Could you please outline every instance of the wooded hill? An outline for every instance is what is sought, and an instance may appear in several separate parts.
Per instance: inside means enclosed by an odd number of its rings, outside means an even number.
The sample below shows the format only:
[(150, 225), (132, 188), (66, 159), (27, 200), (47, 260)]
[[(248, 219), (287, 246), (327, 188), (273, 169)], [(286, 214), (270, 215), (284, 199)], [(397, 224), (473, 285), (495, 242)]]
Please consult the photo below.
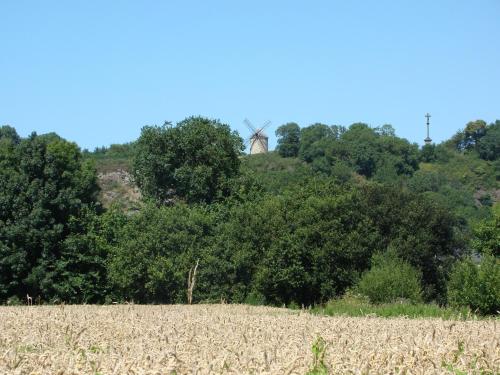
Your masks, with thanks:
[[(364, 124), (354, 124), (346, 135), (339, 139), (348, 130), (341, 127), (316, 124), (303, 128), (294, 123), (285, 124), (276, 131), (278, 138), (277, 150), (264, 154), (242, 156), (241, 174), (253, 176), (267, 193), (278, 194), (292, 186), (300, 184), (312, 177), (333, 177), (342, 183), (348, 182), (376, 181), (380, 183), (404, 187), (418, 193), (425, 193), (444, 203), (467, 222), (489, 217), (491, 206), (500, 199), (500, 157), (499, 121), (489, 126), (482, 120), (469, 123), (448, 140), (440, 144), (420, 147), (396, 136), (393, 128), (387, 125), (373, 129)], [(99, 174), (105, 205), (114, 203), (127, 207), (135, 207), (140, 198), (132, 178), (132, 163), (135, 142), (96, 148), (93, 152), (84, 151), (85, 156), (94, 161)], [(340, 148), (350, 151), (344, 153)]]
[(500, 307), (499, 233), (500, 123), (470, 122), (445, 143), (420, 147), (396, 136), (390, 125), (373, 128), (361, 123), (347, 127), (316, 124), (302, 128), (292, 122), (277, 128), (278, 146), (275, 153), (242, 156), (243, 140), (225, 124), (200, 117), (191, 117), (175, 125), (144, 127), (137, 142), (81, 152), (77, 146), (53, 134), (20, 138), (12, 127), (0, 128), (0, 301), (10, 301), (30, 293), (45, 301), (94, 302), (133, 300), (137, 302), (186, 302), (186, 279), (190, 269), (200, 261), (193, 301), (219, 301), (273, 304), (317, 304), (343, 295), (346, 291), (363, 294), (376, 304), (402, 299), (469, 307), (481, 313), (495, 313)]

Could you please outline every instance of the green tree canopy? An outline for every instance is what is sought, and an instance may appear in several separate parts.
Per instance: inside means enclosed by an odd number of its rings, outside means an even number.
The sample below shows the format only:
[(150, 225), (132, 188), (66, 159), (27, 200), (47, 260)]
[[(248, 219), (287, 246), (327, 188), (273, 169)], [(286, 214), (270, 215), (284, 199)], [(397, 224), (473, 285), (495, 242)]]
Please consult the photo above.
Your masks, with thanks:
[[(149, 203), (142, 209), (140, 213), (130, 218), (115, 234), (116, 241), (111, 248), (108, 262), (111, 285), (117, 292), (119, 299), (132, 300), (144, 303), (159, 302), (163, 303), (186, 302), (186, 280), (189, 269), (200, 258), (200, 271), (206, 272), (207, 268), (205, 258), (213, 227), (211, 214), (208, 208), (182, 204), (158, 207)], [(201, 284), (207, 280), (200, 276)], [(196, 291), (196, 296), (200, 288), (200, 284)]]
[(448, 301), (451, 306), (467, 306), (474, 311), (484, 314), (497, 314), (500, 309), (500, 260), (492, 255), (488, 254), (481, 258), (479, 265), (470, 258), (466, 258), (458, 262), (453, 266), (448, 284)]
[(485, 121), (481, 120), (468, 122), (465, 129), (458, 132), (449, 140), (445, 144), (449, 147), (453, 148), (461, 152), (467, 151), (470, 152), (476, 152), (483, 160), (495, 160), (499, 158), (500, 154), (500, 120), (498, 120), (494, 123), (487, 125)]
[(410, 144), (407, 140), (397, 137), (392, 126), (387, 124), (377, 128), (373, 128), (363, 123), (354, 123), (347, 130), (341, 126), (329, 126), (321, 124), (315, 124), (302, 129), (299, 153), (299, 157), (312, 165), (313, 170), (328, 175), (336, 175), (340, 169), (345, 177), (348, 168), (366, 177), (376, 177), (377, 181), (392, 182), (402, 176), (411, 176), (418, 167), (419, 150), (417, 144)]
[(500, 259), (500, 203), (497, 202), (492, 208), (493, 214), (493, 218), (484, 220), (475, 225), (473, 232), (474, 233), (474, 237), (472, 241), (472, 248), (479, 254), (490, 254)]
[(426, 144), (421, 149), (419, 157), (420, 161), (428, 163), (436, 161), (437, 158), (436, 153), (436, 148), (435, 144)]
[(477, 149), (480, 157), (485, 160), (496, 160), (500, 158), (500, 120), (497, 120), (494, 124), (490, 124), (486, 129), (486, 133), (480, 140), (479, 144), (477, 145)]
[(333, 137), (332, 133), (329, 126), (324, 124), (319, 123), (315, 123), (315, 124), (302, 128), (300, 138), (301, 139), (299, 153), (299, 157), (303, 160), (307, 162), (311, 162), (315, 159), (319, 157), (324, 156), (325, 152), (323, 148), (319, 146), (319, 142), (326, 138)]
[(238, 175), (240, 163), (239, 157), (243, 149), (242, 139), (226, 125), (216, 120), (212, 120), (201, 117), (190, 117), (173, 126), (168, 123), (162, 126), (147, 126), (142, 129), (141, 134), (137, 142), (133, 164), (133, 175), (144, 196), (155, 200), (160, 203), (168, 202), (174, 199), (181, 199), (190, 203), (199, 202), (209, 203), (228, 196), (230, 192), (230, 179)]
[(464, 130), (463, 134), (464, 134), (461, 146), (461, 148), (466, 149), (470, 149), (477, 145), (479, 141), (486, 133), (486, 129), (487, 125), (485, 121), (481, 120), (475, 120), (477, 121), (472, 121), (467, 124)]
[(414, 267), (398, 258), (391, 249), (384, 254), (375, 254), (372, 258), (372, 266), (370, 270), (363, 274), (355, 289), (359, 293), (368, 297), (371, 303), (391, 303), (395, 302), (399, 299), (407, 299), (414, 303), (421, 302), (421, 274)]
[(8, 125), (5, 125), (0, 127), (0, 141), (3, 139), (7, 139), (14, 143), (14, 144), (18, 144), (19, 143), (21, 139), (14, 128)]
[[(94, 267), (89, 264), (85, 267), (79, 267), (86, 262), (84, 250), (75, 247), (68, 242), (70, 237), (82, 232), (82, 225), (74, 224), (95, 211), (98, 191), (96, 172), (91, 164), (83, 161), (78, 147), (73, 143), (68, 142), (54, 134), (38, 136), (34, 132), (30, 137), (9, 145), (0, 145), (0, 300), (12, 296), (23, 296), (27, 293), (40, 296), (46, 299), (58, 296), (61, 285), (67, 282), (71, 272), (77, 274)], [(60, 271), (65, 268), (65, 255), (72, 251), (79, 253), (81, 258), (70, 261), (79, 265), (65, 273)]]
[(426, 300), (437, 299), (444, 302), (446, 270), (456, 255), (464, 251), (463, 244), (456, 235), (457, 220), (444, 204), (424, 194), (416, 194), (396, 186), (387, 186), (371, 183), (361, 187), (363, 202), (360, 209), (376, 224), (381, 242), (375, 247), (381, 250), (392, 248), (400, 259), (404, 260), (421, 272), (424, 296)]
[(279, 154), (283, 157), (297, 157), (299, 151), (300, 143), (300, 136), (301, 132), (298, 124), (292, 122), (280, 126), (276, 131), (276, 136), (278, 137), (277, 144), (277, 150)]

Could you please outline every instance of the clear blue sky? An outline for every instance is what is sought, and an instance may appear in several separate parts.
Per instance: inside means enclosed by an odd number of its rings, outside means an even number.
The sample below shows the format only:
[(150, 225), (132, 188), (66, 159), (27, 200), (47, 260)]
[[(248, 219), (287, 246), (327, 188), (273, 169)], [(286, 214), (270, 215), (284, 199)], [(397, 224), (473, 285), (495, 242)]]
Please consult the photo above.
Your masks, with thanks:
[(85, 148), (131, 141), (138, 137), (141, 127), (148, 124), (161, 124), (166, 120), (176, 122), (190, 115), (200, 115), (221, 119), (246, 137), (249, 133), (242, 121), (247, 116), (256, 126), (271, 119), (272, 147), (275, 127), (292, 120), (304, 127), (314, 122), (346, 125), (360, 121), (376, 126), (390, 122), (399, 135), (422, 145), (425, 134), (425, 112), (431, 112), (431, 137), (438, 142), (448, 138), (469, 121), (480, 118), (490, 122), (500, 118), (500, 0), (278, 1), (39, 1), (0, 1), (0, 124), (11, 124), (24, 137), (32, 131), (43, 133), (53, 131)]

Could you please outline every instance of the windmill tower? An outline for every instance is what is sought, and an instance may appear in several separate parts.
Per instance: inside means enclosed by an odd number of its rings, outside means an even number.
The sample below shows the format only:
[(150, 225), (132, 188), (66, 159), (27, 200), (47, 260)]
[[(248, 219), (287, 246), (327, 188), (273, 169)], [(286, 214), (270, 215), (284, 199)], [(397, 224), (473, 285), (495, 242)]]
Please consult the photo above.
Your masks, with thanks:
[(271, 121), (268, 121), (259, 128), (256, 129), (250, 122), (248, 119), (245, 119), (244, 122), (251, 132), (252, 132), (250, 138), (249, 136), (250, 155), (264, 153), (268, 153), (268, 137), (263, 131), (266, 127), (270, 125)]

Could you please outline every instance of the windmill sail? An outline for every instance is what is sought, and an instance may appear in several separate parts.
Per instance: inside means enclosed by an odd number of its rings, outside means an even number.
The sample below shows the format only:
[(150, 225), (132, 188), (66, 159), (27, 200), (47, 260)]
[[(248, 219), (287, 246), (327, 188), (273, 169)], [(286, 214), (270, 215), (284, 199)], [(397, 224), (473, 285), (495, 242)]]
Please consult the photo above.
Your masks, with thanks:
[(244, 119), (243, 123), (244, 122), (251, 132), (251, 136), (249, 138), (250, 151), (250, 155), (262, 153), (268, 153), (268, 138), (263, 131), (263, 130), (272, 123), (268, 121), (259, 128), (255, 128), (251, 122), (247, 119)]

